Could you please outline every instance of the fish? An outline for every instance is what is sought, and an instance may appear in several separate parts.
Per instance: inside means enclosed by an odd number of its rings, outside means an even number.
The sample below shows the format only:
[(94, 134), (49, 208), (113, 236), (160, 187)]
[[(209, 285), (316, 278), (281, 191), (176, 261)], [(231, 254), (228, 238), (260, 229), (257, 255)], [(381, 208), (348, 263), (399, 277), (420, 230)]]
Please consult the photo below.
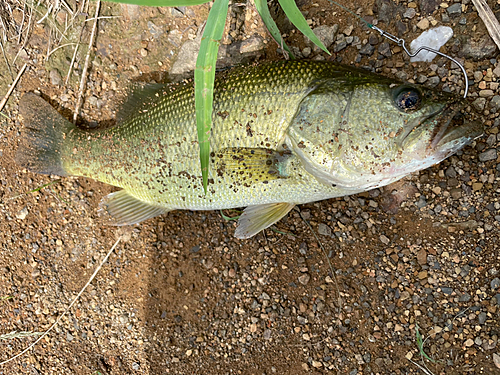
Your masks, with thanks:
[(246, 240), (280, 220), (296, 205), (359, 193), (384, 186), (440, 162), (483, 134), (483, 124), (466, 120), (460, 114), (468, 102), (451, 94), (396, 80), (361, 69), (325, 61), (279, 61), (237, 67), (217, 74), (215, 82), (207, 192), (203, 189), (196, 126), (193, 81), (172, 85), (147, 85), (132, 92), (117, 116), (117, 125), (95, 130), (83, 129), (72, 124), (41, 97), (27, 92), (20, 100), (19, 108), (24, 125), (16, 158), (18, 164), (32, 172), (62, 176), (85, 176), (122, 189), (103, 197), (100, 207), (111, 218), (114, 225), (131, 225), (176, 210), (213, 210), (246, 207), (239, 218), (234, 237)]

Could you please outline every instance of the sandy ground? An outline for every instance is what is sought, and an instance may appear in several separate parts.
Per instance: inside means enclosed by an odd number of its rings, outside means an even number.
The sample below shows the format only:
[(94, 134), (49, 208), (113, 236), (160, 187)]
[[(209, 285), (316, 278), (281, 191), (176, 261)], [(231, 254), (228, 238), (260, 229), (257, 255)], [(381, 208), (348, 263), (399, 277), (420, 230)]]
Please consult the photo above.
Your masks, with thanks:
[[(104, 226), (97, 216), (99, 201), (114, 188), (85, 178), (53, 178), (30, 173), (15, 164), (14, 157), (23, 123), (18, 115), (18, 99), (26, 91), (38, 91), (69, 119), (75, 108), (92, 22), (81, 32), (85, 13), (72, 18), (64, 8), (37, 23), (48, 10), (41, 6), (34, 9), (28, 39), (17, 38), (21, 26), (27, 29), (29, 21), (13, 0), (12, 24), (4, 44), (6, 60), (0, 59), (0, 94), (4, 94), (20, 67), (29, 64), (0, 119), (0, 333), (44, 331), (65, 310), (118, 238), (117, 248), (92, 283), (58, 326), (29, 353), (0, 367), (0, 374), (301, 374), (305, 373), (362, 374), (500, 374), (499, 348), (500, 272), (499, 232), (500, 220), (499, 120), (495, 103), (500, 73), (496, 50), (471, 3), (426, 2), (348, 1), (342, 4), (395, 34), (403, 32), (408, 41), (434, 24), (451, 26), (456, 34), (444, 50), (464, 62), (472, 85), (469, 96), (486, 127), (486, 135), (446, 161), (386, 189), (301, 206), (271, 228), (249, 240), (234, 239), (235, 222), (223, 219), (219, 212), (176, 212), (130, 227)], [(131, 81), (165, 81), (170, 71), (195, 38), (208, 12), (207, 4), (179, 10), (129, 7), (103, 3), (100, 15), (121, 17), (100, 19), (80, 121), (82, 127), (112, 124), (116, 107)], [(361, 25), (356, 18), (326, 1), (298, 2), (312, 27), (339, 25), (336, 37), (330, 44), (331, 57), (316, 50), (288, 25), (280, 13), (275, 14), (290, 46), (303, 57), (334, 60), (371, 68), (384, 74), (420, 82), (435, 82), (439, 88), (457, 91), (464, 88), (458, 71), (443, 60), (411, 65), (400, 49)], [(277, 46), (264, 31), (252, 7), (232, 6), (220, 63), (228, 65), (248, 60), (282, 58)], [(34, 336), (0, 340), (1, 361), (13, 356), (35, 340)], [(71, 78), (65, 83), (75, 45), (81, 39)], [(422, 360), (417, 329), (424, 338), (423, 350), (433, 361)], [(81, 3), (67, 2), (72, 9), (80, 9)], [(185, 56), (180, 71), (187, 69)], [(86, 17), (93, 17), (93, 4)]]

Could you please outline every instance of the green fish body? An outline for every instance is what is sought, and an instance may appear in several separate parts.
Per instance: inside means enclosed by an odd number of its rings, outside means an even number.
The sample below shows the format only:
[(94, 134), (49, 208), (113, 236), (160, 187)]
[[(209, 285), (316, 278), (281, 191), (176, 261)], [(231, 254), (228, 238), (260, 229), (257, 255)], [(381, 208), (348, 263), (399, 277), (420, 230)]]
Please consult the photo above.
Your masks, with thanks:
[(21, 99), (20, 110), (25, 122), (24, 140), (16, 158), (20, 164), (35, 172), (62, 175), (86, 176), (123, 189), (104, 198), (103, 206), (118, 225), (133, 224), (175, 209), (206, 210), (247, 207), (240, 218), (236, 236), (247, 239), (277, 221), (296, 205), (360, 192), (386, 185), (407, 175), (441, 161), (482, 133), (478, 124), (451, 125), (450, 119), (464, 106), (464, 101), (450, 95), (399, 82), (364, 71), (328, 62), (288, 61), (241, 67), (219, 74), (215, 83), (208, 192), (203, 191), (196, 127), (193, 83), (167, 86), (153, 85), (133, 93), (117, 126), (95, 131), (83, 130), (72, 125), (41, 98), (28, 93)]

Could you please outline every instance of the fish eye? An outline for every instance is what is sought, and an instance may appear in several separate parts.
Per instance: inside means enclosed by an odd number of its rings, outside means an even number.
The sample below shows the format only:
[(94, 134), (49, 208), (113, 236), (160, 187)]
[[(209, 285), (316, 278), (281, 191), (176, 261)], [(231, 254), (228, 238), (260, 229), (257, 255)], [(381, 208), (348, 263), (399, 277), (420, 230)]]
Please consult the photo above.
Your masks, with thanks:
[(398, 90), (395, 96), (395, 103), (398, 108), (402, 111), (407, 112), (411, 112), (419, 109), (421, 102), (421, 95), (419, 91), (412, 87), (405, 87), (399, 90)]

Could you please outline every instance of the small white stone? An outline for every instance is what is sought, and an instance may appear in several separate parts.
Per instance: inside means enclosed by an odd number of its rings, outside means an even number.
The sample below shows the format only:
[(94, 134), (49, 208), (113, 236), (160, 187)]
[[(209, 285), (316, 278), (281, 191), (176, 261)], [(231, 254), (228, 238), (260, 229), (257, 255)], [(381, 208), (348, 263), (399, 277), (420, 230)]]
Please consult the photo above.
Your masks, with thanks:
[[(421, 35), (411, 42), (410, 46), (412, 53), (413, 53), (423, 46), (429, 47), (438, 50), (453, 36), (453, 31), (450, 27), (442, 26), (437, 28), (431, 29), (422, 33)], [(429, 62), (433, 60), (436, 54), (425, 50), (423, 50), (416, 56), (411, 58), (411, 62), (420, 61), (424, 61)]]
[(21, 220), (24, 220), (28, 214), (28, 210), (25, 206), (23, 209), (19, 211), (16, 215), (17, 218)]

